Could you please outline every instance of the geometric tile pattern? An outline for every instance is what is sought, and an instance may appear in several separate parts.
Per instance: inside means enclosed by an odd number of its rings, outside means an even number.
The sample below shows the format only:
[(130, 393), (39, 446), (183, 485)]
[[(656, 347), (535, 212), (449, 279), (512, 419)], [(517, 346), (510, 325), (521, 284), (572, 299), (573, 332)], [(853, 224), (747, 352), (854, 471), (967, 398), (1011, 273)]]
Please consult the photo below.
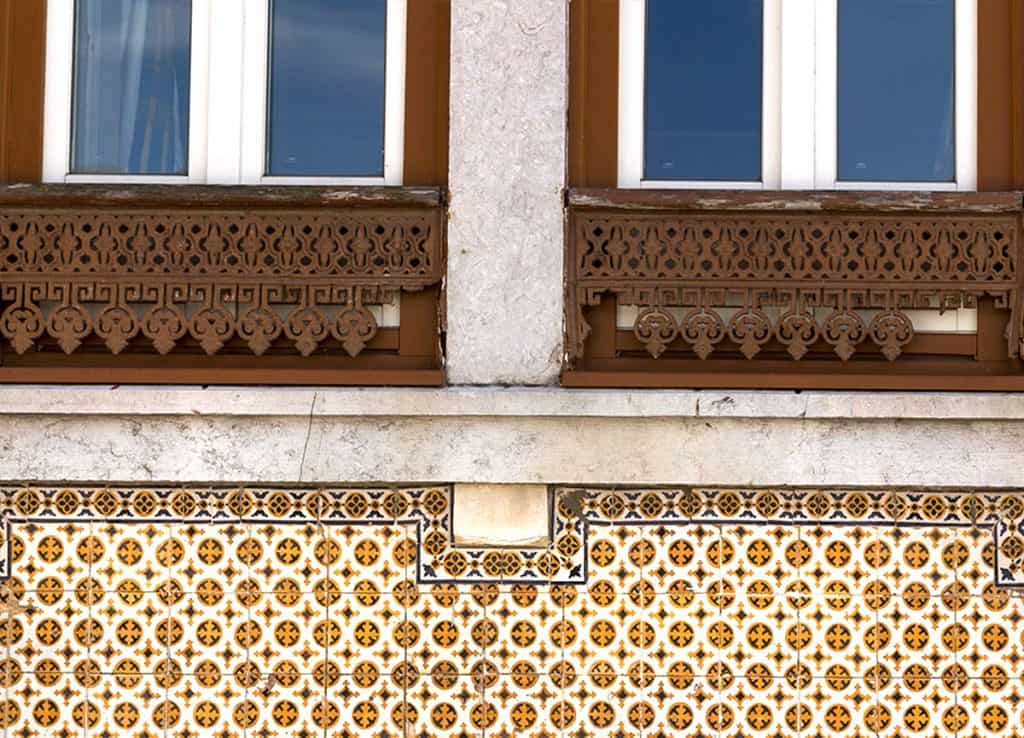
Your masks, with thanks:
[[(421, 580), (439, 583), (467, 581), (582, 581), (584, 564), (583, 541), (583, 521), (574, 515), (552, 515), (551, 546), (511, 550), (454, 547), (452, 532), (452, 486), (417, 488), (339, 489), (237, 489), (231, 490), (162, 488), (135, 489), (111, 487), (83, 488), (38, 487), (0, 488), (0, 514), (8, 526), (24, 522), (61, 520), (76, 521), (103, 520), (111, 523), (174, 522), (198, 525), (246, 524), (383, 525), (411, 525), (417, 538), (417, 575)], [(7, 575), (9, 555), (0, 555), (0, 575)]]
[[(20, 522), (62, 520), (104, 520), (112, 523), (171, 522), (214, 525), (232, 523), (343, 525), (410, 525), (416, 530), (416, 580), (437, 583), (586, 583), (590, 529), (606, 525), (676, 525), (745, 523), (802, 526), (810, 524), (914, 527), (929, 526), (966, 528), (991, 538), (992, 569), (997, 585), (1024, 589), (1024, 491), (985, 492), (794, 490), (587, 490), (561, 487), (550, 490), (550, 542), (547, 547), (507, 549), (454, 546), (452, 531), (452, 486), (417, 488), (341, 489), (141, 489), (111, 488), (0, 488), (0, 514), (6, 527)], [(0, 576), (8, 575), (9, 549), (0, 545)]]
[[(1014, 587), (1019, 496), (1009, 493), (946, 493), (641, 490), (558, 491), (560, 516), (581, 519), (580, 553), (543, 549), (564, 559), (548, 579), (524, 583), (479, 560), (480, 580), (451, 583), (425, 578), (424, 519), (373, 513), (436, 488), (412, 490), (281, 490), (304, 506), (273, 517), (259, 512), (273, 501), (276, 490), (203, 493), (193, 490), (113, 490), (114, 498), (138, 506), (127, 516), (97, 489), (13, 491), (32, 515), (6, 515), (10, 575), (0, 592), (3, 693), (0, 714), (5, 736), (262, 737), (604, 736), (1024, 736), (1024, 601)], [(563, 583), (566, 561), (581, 565), (578, 583)], [(359, 506), (357, 492), (370, 504), (346, 522), (337, 512)], [(150, 509), (188, 513), (164, 517), (144, 513)], [(60, 502), (61, 516), (44, 514)]]

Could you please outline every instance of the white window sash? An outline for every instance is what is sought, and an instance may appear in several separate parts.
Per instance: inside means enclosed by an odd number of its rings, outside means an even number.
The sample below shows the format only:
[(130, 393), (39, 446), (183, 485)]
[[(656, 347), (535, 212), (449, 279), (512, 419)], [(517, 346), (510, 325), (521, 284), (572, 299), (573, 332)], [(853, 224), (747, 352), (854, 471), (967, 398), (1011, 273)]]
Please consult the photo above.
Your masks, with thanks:
[(760, 181), (746, 181), (644, 180), (644, 111), (646, 24), (646, 0), (620, 0), (619, 112), (618, 183), (623, 188), (707, 189), (777, 189), (780, 181), (780, 110), (782, 45), (780, 34), (783, 0), (764, 0), (762, 123), (762, 176)]
[(71, 174), (71, 159), (75, 0), (48, 0), (44, 117), (43, 178), (45, 182), (170, 184), (401, 185), (403, 180), (405, 126), (406, 0), (387, 0), (384, 177), (265, 177), (268, 81), (269, 0), (192, 0), (189, 144), (188, 175), (112, 175)]
[(193, 13), (191, 26), (189, 156), (188, 175), (155, 175), (71, 174), (72, 119), (74, 60), (74, 32), (75, 0), (48, 0), (47, 23), (42, 175), (44, 182), (90, 183), (149, 183), (172, 184), (198, 183), (204, 181), (205, 173), (207, 101), (205, 70), (208, 65), (210, 0), (193, 0)]
[(815, 92), (815, 54), (816, 30), (815, 21), (816, 7), (821, 0), (784, 0), (781, 28), (782, 62), (781, 76), (782, 80), (781, 109), (781, 167), (780, 190), (806, 190), (814, 188), (815, 130), (816, 107)]
[(267, 123), (269, 112), (269, 86), (270, 0), (246, 0), (244, 87), (245, 112), (241, 117), (242, 125), (241, 135), (242, 149), (241, 181), (246, 184), (343, 185), (401, 185), (403, 180), (404, 156), (406, 41), (407, 0), (387, 0), (386, 17), (386, 42), (384, 141), (384, 177), (330, 177), (270, 176), (266, 174), (267, 150)]
[(240, 138), (242, 114), (244, 109), (243, 90), (244, 69), (246, 61), (243, 57), (244, 45), (244, 30), (255, 20), (246, 12), (251, 0), (213, 0), (208, 19), (211, 43), (207, 73), (209, 102), (207, 110), (207, 138), (206, 180), (207, 184), (224, 185), (238, 184), (241, 180), (241, 145)]
[(618, 181), (622, 188), (837, 190), (975, 190), (977, 186), (977, 7), (979, 0), (955, 0), (956, 24), (956, 181), (948, 183), (922, 182), (837, 182), (837, 142), (838, 0), (765, 0), (762, 182), (745, 182), (644, 180), (644, 61), (647, 0), (620, 0), (619, 123)]
[(977, 31), (977, 9), (979, 0), (955, 0), (955, 156), (956, 178), (954, 182), (873, 181), (871, 182), (838, 180), (838, 0), (818, 0), (816, 8), (817, 44), (817, 70), (815, 92), (817, 97), (816, 152), (814, 184), (817, 189), (849, 190), (897, 190), (972, 191), (977, 189), (977, 58), (978, 54)]

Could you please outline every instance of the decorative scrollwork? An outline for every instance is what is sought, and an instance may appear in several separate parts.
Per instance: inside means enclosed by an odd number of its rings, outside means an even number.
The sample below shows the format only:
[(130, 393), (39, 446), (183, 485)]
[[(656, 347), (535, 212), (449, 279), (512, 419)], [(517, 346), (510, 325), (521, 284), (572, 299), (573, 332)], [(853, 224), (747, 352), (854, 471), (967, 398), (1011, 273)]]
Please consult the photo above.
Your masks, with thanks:
[(0, 317), (0, 333), (9, 338), (16, 352), (20, 354), (26, 352), (45, 331), (45, 318), (40, 307), (22, 300), (17, 303), (8, 306)]
[(741, 351), (747, 359), (753, 359), (760, 351), (762, 346), (770, 340), (773, 333), (771, 320), (763, 311), (748, 308), (738, 312), (731, 319), (728, 326), (728, 335), (729, 339), (739, 345)]
[(682, 322), (682, 334), (685, 340), (692, 345), (694, 351), (701, 359), (705, 359), (713, 352), (715, 344), (719, 343), (725, 336), (725, 327), (721, 317), (714, 311), (702, 309), (696, 309), (687, 314)]
[(819, 329), (813, 315), (803, 312), (788, 312), (780, 319), (776, 332), (777, 337), (787, 348), (788, 353), (796, 360), (800, 360), (806, 354), (808, 349), (818, 339)]
[(862, 318), (855, 313), (848, 310), (834, 311), (824, 322), (822, 332), (823, 339), (834, 347), (835, 352), (844, 361), (848, 361), (853, 355), (858, 344), (865, 339), (867, 329)]
[[(619, 304), (639, 309), (633, 333), (652, 356), (679, 355), (687, 346), (701, 360), (714, 355), (777, 358), (782, 350), (796, 361), (829, 347), (841, 361), (850, 361), (869, 340), (888, 361), (897, 361), (914, 337), (912, 310), (976, 308), (981, 297), (1008, 313), (1007, 356), (1016, 359), (1024, 345), (1024, 305), (1021, 267), (1020, 208), (1018, 201), (976, 202), (969, 197), (951, 201), (949, 206), (898, 197), (886, 205), (848, 197), (852, 210), (788, 214), (776, 200), (767, 201), (762, 213), (742, 199), (717, 192), (714, 198), (679, 197), (677, 210), (666, 193), (640, 200), (644, 206), (627, 205), (624, 196), (602, 202), (601, 191), (571, 191), (569, 296), (576, 302), (567, 308), (570, 361), (581, 360), (588, 331), (584, 309), (611, 294)], [(815, 199), (794, 195), (802, 204)], [(677, 325), (673, 315), (684, 315)]]
[(189, 328), (189, 332), (199, 343), (208, 354), (212, 355), (217, 353), (234, 332), (235, 328), (233, 316), (222, 307), (208, 302), (192, 318)]
[(913, 324), (905, 314), (894, 310), (877, 314), (869, 327), (869, 332), (875, 343), (879, 345), (883, 354), (891, 361), (897, 360), (902, 351), (903, 347), (910, 342), (914, 334)]
[(577, 279), (649, 279), (655, 276), (668, 280), (803, 280), (852, 281), (897, 279), (916, 282), (1003, 282), (1018, 269), (1016, 219), (1008, 217), (937, 216), (925, 219), (912, 214), (873, 216), (829, 215), (805, 216), (754, 216), (731, 213), (661, 214), (657, 215), (586, 213), (576, 219), (576, 251)]
[[(179, 311), (173, 310), (164, 304), (152, 306), (143, 319), (143, 332), (151, 338), (154, 347), (159, 354), (166, 354), (172, 350), (176, 342), (186, 334), (187, 330), (183, 316)], [(217, 347), (222, 344), (218, 342)]]
[(288, 346), (305, 357), (321, 350), (357, 356), (378, 333), (378, 325), (368, 307), (394, 301), (402, 291), (414, 291), (440, 283), (443, 260), (439, 206), (375, 207), (371, 205), (279, 208), (273, 201), (240, 209), (182, 208), (145, 209), (91, 204), (80, 208), (55, 208), (42, 196), (31, 206), (0, 211), (0, 333), (19, 355), (55, 343), (67, 355), (82, 350), (83, 344), (104, 345), (113, 355), (129, 350), (170, 354), (188, 340), (212, 356), (229, 346), (259, 355)]
[(82, 341), (92, 330), (92, 322), (88, 314), (76, 303), (65, 303), (51, 312), (47, 322), (47, 331), (56, 339), (58, 344), (66, 354), (71, 354), (80, 346)]
[(653, 358), (658, 358), (664, 351), (679, 335), (679, 327), (674, 318), (670, 313), (659, 307), (653, 307), (642, 310), (638, 315), (634, 324), (634, 335), (646, 348)]
[(376, 321), (371, 312), (361, 305), (355, 305), (346, 309), (340, 313), (331, 328), (332, 335), (341, 342), (343, 346), (350, 356), (354, 357), (358, 355), (369, 341), (376, 335), (378, 329)]
[(317, 311), (304, 306), (289, 315), (284, 325), (284, 331), (288, 338), (295, 342), (296, 347), (303, 356), (309, 356), (315, 351), (317, 347), (328, 335), (328, 328), (322, 315)]

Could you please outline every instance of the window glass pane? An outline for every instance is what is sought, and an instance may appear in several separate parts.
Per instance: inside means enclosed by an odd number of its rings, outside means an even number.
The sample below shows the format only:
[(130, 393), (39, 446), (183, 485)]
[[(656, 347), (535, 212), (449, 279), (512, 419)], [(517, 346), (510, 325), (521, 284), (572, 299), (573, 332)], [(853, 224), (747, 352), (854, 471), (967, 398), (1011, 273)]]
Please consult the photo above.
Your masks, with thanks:
[(954, 79), (955, 0), (839, 0), (838, 145), (838, 179), (849, 181), (953, 181), (955, 177)]
[(651, 180), (696, 180), (757, 181), (761, 179), (762, 122), (763, 0), (647, 0), (645, 79), (645, 178)]
[(188, 156), (191, 0), (77, 0), (74, 64), (72, 172), (95, 174), (187, 174)]
[(386, 37), (386, 0), (273, 0), (268, 165), (269, 175), (341, 176), (383, 176)]

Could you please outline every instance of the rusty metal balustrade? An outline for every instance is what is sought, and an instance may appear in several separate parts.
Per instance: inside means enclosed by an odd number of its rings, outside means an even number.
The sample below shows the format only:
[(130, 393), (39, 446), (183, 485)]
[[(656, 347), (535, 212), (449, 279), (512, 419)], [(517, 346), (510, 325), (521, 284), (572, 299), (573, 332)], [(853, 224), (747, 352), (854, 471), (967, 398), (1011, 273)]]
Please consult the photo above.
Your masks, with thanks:
[[(0, 340), (0, 380), (24, 381), (33, 377), (81, 378), (74, 369), (91, 369), (100, 380), (110, 371), (129, 368), (134, 372), (118, 381), (175, 379), (173, 373), (152, 374), (151, 369), (188, 368), (181, 381), (247, 381), (246, 369), (260, 382), (303, 382), (303, 369), (324, 370), (308, 382), (437, 383), (441, 379), (430, 347), (436, 343), (436, 299), (405, 299), (418, 293), (436, 296), (444, 272), (441, 192), (433, 188), (387, 189), (155, 187), (0, 187)], [(379, 325), (372, 308), (401, 300), (402, 328), (385, 330)], [(429, 335), (393, 335), (417, 330)]]
[[(1024, 321), (1020, 193), (771, 193), (575, 190), (569, 192), (567, 303), (568, 384), (575, 385), (967, 388), (1024, 388), (1021, 358)], [(978, 333), (969, 335), (916, 334), (909, 311), (978, 308)], [(634, 306), (637, 315), (631, 332), (616, 329), (617, 306)]]

